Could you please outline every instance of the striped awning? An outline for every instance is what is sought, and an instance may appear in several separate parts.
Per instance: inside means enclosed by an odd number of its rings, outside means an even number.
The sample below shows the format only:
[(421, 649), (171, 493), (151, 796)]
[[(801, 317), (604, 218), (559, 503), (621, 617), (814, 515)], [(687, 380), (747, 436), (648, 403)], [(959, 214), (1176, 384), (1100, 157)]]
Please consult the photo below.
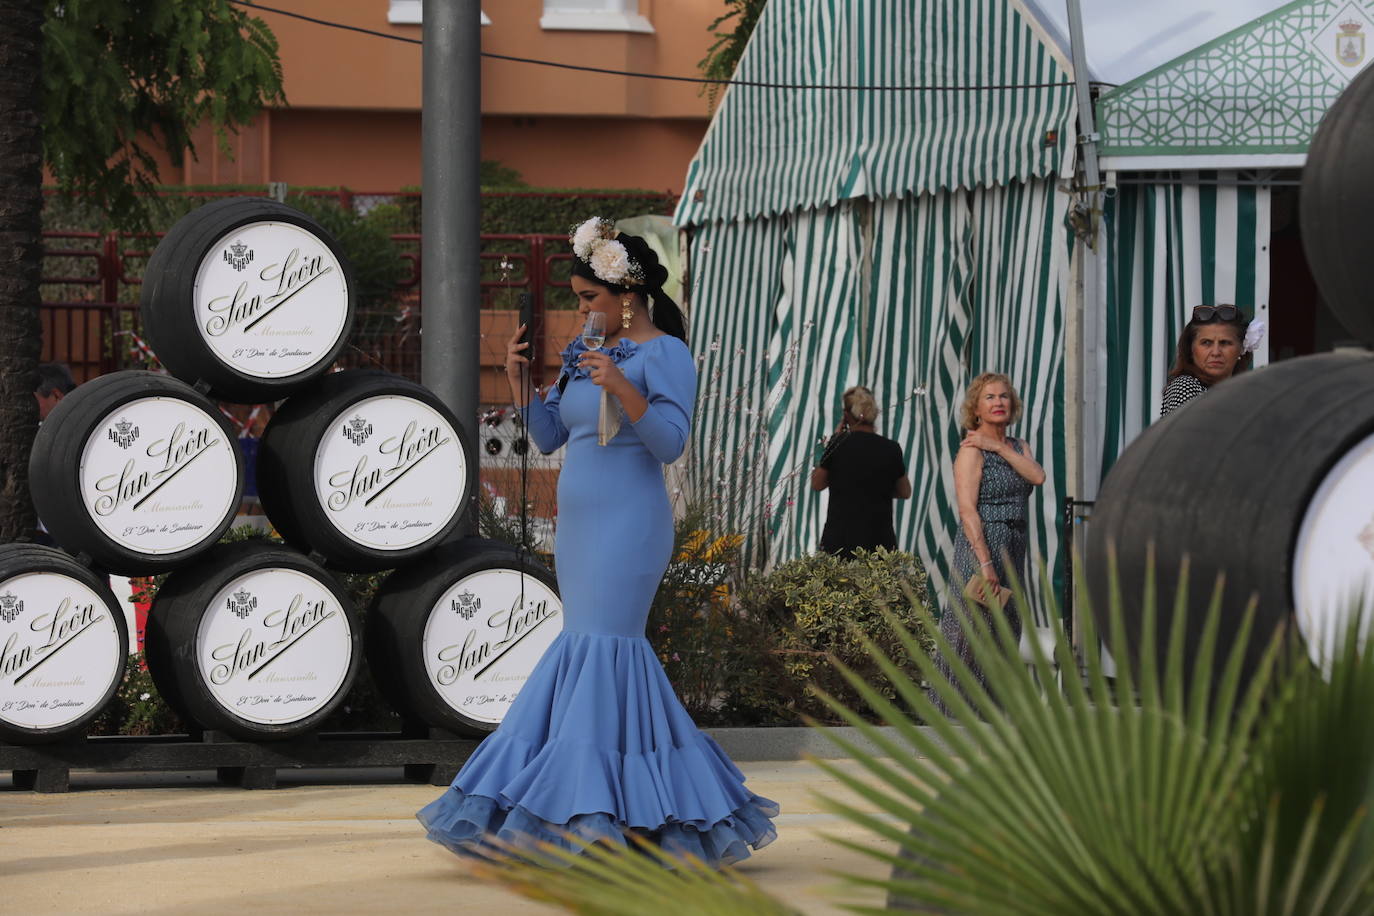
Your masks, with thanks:
[(1066, 55), (1018, 0), (770, 0), (735, 73), (736, 80), (793, 86), (843, 86), (852, 88), (774, 88), (736, 84), (728, 89), (689, 171), (675, 221), (680, 225), (765, 216), (830, 205), (847, 198), (875, 199), (1000, 184), (1054, 175), (1065, 160), (1073, 114), (1072, 70)]

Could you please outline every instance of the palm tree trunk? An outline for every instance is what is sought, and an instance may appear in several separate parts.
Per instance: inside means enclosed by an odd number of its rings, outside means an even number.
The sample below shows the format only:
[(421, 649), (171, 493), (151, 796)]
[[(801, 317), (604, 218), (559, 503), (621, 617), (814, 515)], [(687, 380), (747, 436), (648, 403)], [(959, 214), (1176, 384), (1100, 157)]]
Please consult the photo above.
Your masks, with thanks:
[(33, 393), (41, 341), (40, 306), (42, 173), (41, 68), (45, 3), (40, 0), (0, 0), (0, 97), (0, 544), (31, 535), (36, 520), (28, 488), (28, 460), (37, 426), (37, 406)]

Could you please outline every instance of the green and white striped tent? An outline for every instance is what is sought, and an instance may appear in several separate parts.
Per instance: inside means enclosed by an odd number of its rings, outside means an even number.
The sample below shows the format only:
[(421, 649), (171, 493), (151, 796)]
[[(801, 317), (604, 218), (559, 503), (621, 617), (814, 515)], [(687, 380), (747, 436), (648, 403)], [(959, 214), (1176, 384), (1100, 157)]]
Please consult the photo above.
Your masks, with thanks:
[[(1281, 6), (1102, 95), (1096, 106), (1104, 174), (1111, 191), (1105, 206), (1105, 244), (1098, 247), (1098, 287), (1087, 291), (1085, 307), (1106, 309), (1106, 389), (1100, 402), (1102, 471), (1157, 413), (1173, 346), (1193, 305), (1228, 302), (1269, 320), (1271, 188), (1277, 170), (1301, 168), (1318, 121), (1351, 79), (1374, 59), (1365, 39), (1374, 34), (1374, 0), (1300, 0)], [(1256, 354), (1257, 366), (1269, 361), (1267, 343)]]
[(942, 592), (957, 519), (950, 468), (959, 439), (956, 416), (967, 382), (982, 370), (1006, 371), (1018, 383), (1026, 413), (1013, 432), (1030, 441), (1050, 475), (1033, 506), (1032, 549), (1054, 570), (1060, 563), (1059, 522), (1065, 487), (1064, 335), (1071, 235), (1062, 226), (1068, 199), (1057, 187), (1071, 167), (1072, 96), (1068, 55), (1020, 0), (771, 0), (734, 75), (737, 81), (861, 89), (798, 89), (735, 85), (728, 90), (689, 171), (676, 222), (690, 230), (688, 298), (694, 348), (703, 367), (694, 462), (696, 485), (715, 495), (726, 524), (757, 534), (762, 555), (773, 563), (816, 548), (826, 503), (806, 485), (818, 444), (838, 421), (840, 395), (850, 384), (868, 384), (883, 409), (879, 427), (903, 446), (915, 496), (897, 507), (898, 541), (919, 554)]

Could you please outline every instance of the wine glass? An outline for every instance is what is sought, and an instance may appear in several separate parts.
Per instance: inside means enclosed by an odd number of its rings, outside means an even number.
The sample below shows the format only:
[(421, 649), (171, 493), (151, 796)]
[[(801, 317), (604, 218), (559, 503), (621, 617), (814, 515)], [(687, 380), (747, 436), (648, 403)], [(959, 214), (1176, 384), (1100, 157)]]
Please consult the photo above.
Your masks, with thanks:
[(585, 347), (590, 350), (599, 350), (604, 343), (606, 335), (606, 315), (599, 311), (590, 311), (587, 315), (585, 324), (582, 333), (582, 341)]

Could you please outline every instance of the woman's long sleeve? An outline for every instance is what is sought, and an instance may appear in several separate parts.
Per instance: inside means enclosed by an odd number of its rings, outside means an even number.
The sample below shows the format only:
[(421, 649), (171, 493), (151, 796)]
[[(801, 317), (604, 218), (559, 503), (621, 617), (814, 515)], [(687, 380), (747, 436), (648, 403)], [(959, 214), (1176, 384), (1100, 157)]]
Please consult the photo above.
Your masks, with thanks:
[(529, 405), (520, 408), (521, 415), (537, 447), (544, 454), (550, 454), (567, 441), (569, 433), (560, 418), (559, 405), (562, 392), (558, 385), (553, 385), (542, 400), (536, 393)]
[(683, 454), (690, 434), (691, 420), (696, 394), (696, 364), (686, 344), (676, 338), (664, 338), (661, 350), (646, 366), (645, 373), (647, 407), (644, 414), (633, 425), (640, 439), (657, 460), (670, 465)]

